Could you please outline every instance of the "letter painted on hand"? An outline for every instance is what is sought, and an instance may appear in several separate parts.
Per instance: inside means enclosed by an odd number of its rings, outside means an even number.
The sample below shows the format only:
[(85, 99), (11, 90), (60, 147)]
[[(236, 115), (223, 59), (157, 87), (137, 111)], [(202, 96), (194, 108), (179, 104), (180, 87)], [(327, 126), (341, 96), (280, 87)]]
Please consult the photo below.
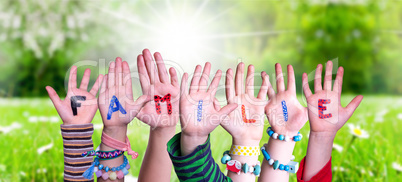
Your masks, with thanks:
[(76, 102), (79, 100), (84, 101), (86, 100), (86, 96), (73, 96), (69, 99), (71, 100), (71, 105), (72, 111), (74, 116), (77, 115), (77, 107), (81, 107), (81, 103)]
[(331, 113), (327, 114), (324, 114), (324, 111), (327, 110), (327, 106), (326, 108), (323, 104), (330, 104), (331, 100), (330, 102), (330, 99), (319, 99), (318, 102), (319, 118), (323, 119), (327, 118), (331, 118), (332, 116), (332, 114)]
[(202, 108), (203, 100), (200, 100), (198, 104), (197, 113), (197, 120), (199, 123), (202, 119)]
[(245, 107), (243, 104), (241, 110), (242, 108), (242, 117), (244, 122), (247, 123), (254, 123), (257, 121), (254, 119), (247, 119), (246, 116)]
[(167, 103), (167, 107), (168, 113), (170, 116), (172, 113), (172, 108), (170, 100), (171, 100), (171, 96), (169, 92), (168, 94), (163, 97), (163, 98), (157, 95), (154, 95), (154, 100), (157, 114), (161, 114), (161, 111), (160, 102), (165, 102)]
[(288, 113), (286, 103), (284, 100), (280, 103), (282, 103), (282, 107), (283, 111), (284, 121), (288, 121)]
[[(113, 113), (117, 111), (119, 111), (123, 114), (126, 114), (126, 112), (122, 106), (119, 102), (119, 101), (116, 96), (113, 96), (111, 100), (107, 116), (107, 120), (110, 120), (112, 116)], [(116, 107), (113, 106), (116, 105)]]

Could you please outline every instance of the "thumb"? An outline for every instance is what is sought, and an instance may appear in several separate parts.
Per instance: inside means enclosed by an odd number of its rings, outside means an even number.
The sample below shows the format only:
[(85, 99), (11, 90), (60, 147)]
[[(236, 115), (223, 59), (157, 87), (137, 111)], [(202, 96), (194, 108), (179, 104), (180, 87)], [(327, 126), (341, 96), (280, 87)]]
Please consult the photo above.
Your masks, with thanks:
[(346, 107), (346, 110), (351, 116), (353, 113), (360, 104), (363, 98), (363, 96), (361, 95), (359, 95), (355, 97)]
[(56, 110), (58, 106), (61, 102), (61, 100), (56, 92), (52, 87), (48, 86), (46, 86), (46, 89), (51, 100), (53, 104), (56, 108)]
[(234, 103), (230, 104), (229, 104), (225, 106), (221, 109), (218, 112), (219, 115), (221, 115), (221, 117), (224, 116), (226, 117), (228, 115), (238, 107), (238, 105)]

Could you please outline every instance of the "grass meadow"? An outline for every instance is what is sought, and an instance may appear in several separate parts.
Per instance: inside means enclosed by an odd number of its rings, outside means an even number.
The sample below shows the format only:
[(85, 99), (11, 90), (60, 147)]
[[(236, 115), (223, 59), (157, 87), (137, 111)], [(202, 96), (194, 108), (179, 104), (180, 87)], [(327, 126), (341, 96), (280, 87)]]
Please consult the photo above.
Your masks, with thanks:
[[(49, 99), (0, 99), (0, 146), (2, 153), (0, 160), (0, 182), (17, 181), (62, 181), (63, 175), (63, 153), (62, 140), (59, 126), (62, 122)], [(398, 131), (402, 128), (402, 97), (392, 96), (366, 96), (358, 109), (348, 122), (368, 132), (368, 138), (354, 137), (347, 124), (339, 131), (335, 141), (335, 146), (332, 155), (333, 181), (402, 181), (401, 168), (402, 160), (401, 155), (402, 147), (401, 143), (402, 132)], [(149, 131), (149, 126), (135, 120), (130, 124), (128, 134), (134, 150), (140, 154), (138, 159), (130, 161), (131, 166), (130, 175), (125, 181), (134, 181), (138, 173), (147, 144)], [(219, 126), (211, 135), (213, 155), (218, 164), (224, 151), (230, 148), (231, 142), (231, 136)], [(297, 143), (294, 152), (295, 157), (298, 162), (305, 156), (308, 142), (309, 124), (307, 123), (300, 132), (303, 134), (303, 140)], [(95, 131), (93, 136), (94, 146), (99, 145), (102, 128), (102, 121), (98, 112), (94, 119)], [(345, 95), (342, 100), (343, 105), (347, 103), (353, 98)], [(265, 132), (260, 145), (268, 141), (268, 137)], [(296, 174), (290, 174), (290, 181), (296, 181)], [(171, 181), (178, 181), (173, 172)], [(221, 170), (226, 170), (221, 163)], [(178, 125), (177, 132), (181, 131)], [(262, 161), (262, 154), (259, 161)]]

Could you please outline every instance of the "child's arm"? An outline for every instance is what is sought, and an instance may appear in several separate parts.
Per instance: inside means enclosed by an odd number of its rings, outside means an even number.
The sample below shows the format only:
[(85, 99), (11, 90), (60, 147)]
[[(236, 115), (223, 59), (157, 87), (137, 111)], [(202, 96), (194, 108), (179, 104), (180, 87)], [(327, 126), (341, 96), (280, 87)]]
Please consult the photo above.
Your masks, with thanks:
[(87, 91), (88, 84), (90, 77), (90, 69), (86, 69), (79, 89), (77, 86), (76, 80), (77, 74), (77, 67), (73, 66), (70, 71), (68, 86), (68, 90), (66, 98), (62, 101), (52, 87), (48, 86), (46, 88), (47, 92), (63, 122), (61, 126), (61, 133), (63, 138), (64, 156), (64, 181), (89, 181), (81, 175), (91, 166), (92, 161), (92, 157), (82, 157), (81, 154), (86, 151), (93, 150), (93, 144), (92, 140), (93, 126), (91, 122), (98, 108), (96, 96), (99, 86), (103, 79), (103, 75), (99, 75), (95, 83), (90, 92)]
[(346, 107), (342, 107), (340, 100), (341, 96), (343, 75), (344, 71), (342, 67), (339, 67), (333, 88), (331, 90), (332, 82), (332, 70), (333, 66), (331, 61), (327, 62), (324, 83), (324, 88), (322, 88), (321, 81), (321, 74), (323, 68), (321, 64), (318, 65), (316, 71), (314, 85), (314, 89), (315, 93), (313, 95), (309, 87), (307, 73), (303, 73), (303, 89), (307, 100), (308, 108), (308, 113), (310, 124), (310, 136), (304, 166), (305, 164), (304, 170), (300, 176), (304, 181), (312, 180), (316, 181), (325, 179), (325, 177), (321, 179), (312, 178), (330, 161), (333, 143), (333, 141), (337, 132), (346, 122), (351, 116), (364, 97), (360, 95), (354, 98)]
[[(148, 95), (154, 99), (146, 104), (141, 110), (137, 116), (138, 119), (147, 124), (150, 125), (150, 132), (148, 144), (139, 175), (139, 181), (170, 181), (172, 166), (172, 162), (169, 157), (166, 146), (168, 140), (174, 136), (176, 125), (179, 119), (179, 108), (180, 88), (176, 72), (174, 68), (169, 68), (170, 79), (161, 55), (158, 53), (154, 53), (155, 61), (153, 59), (149, 50), (145, 49), (142, 55), (137, 56), (137, 64), (142, 91), (144, 95)], [(159, 100), (154, 98), (155, 96), (163, 98), (168, 96), (170, 93), (170, 98), (164, 101)], [(159, 104), (160, 114), (156, 109), (155, 104)], [(155, 175), (155, 171), (158, 171), (158, 175)]]
[(184, 74), (181, 85), (180, 110), (180, 119), (182, 132), (174, 136), (168, 143), (168, 151), (172, 160), (178, 178), (182, 181), (186, 180), (191, 181), (232, 181), (222, 173), (212, 157), (209, 140), (209, 135), (220, 123), (223, 118), (224, 118), (238, 106), (235, 104), (230, 104), (220, 109), (215, 103), (215, 96), (222, 72), (218, 70), (209, 87), (208, 83), (211, 65), (206, 62), (203, 74), (201, 74), (202, 68), (200, 65), (196, 66), (189, 91), (187, 88), (188, 74)]
[[(296, 96), (296, 91), (294, 71), (291, 65), (287, 65), (287, 91), (285, 88), (284, 78), (281, 66), (278, 62), (275, 66), (276, 76), (277, 94), (268, 81), (268, 93), (269, 101), (265, 109), (266, 114), (272, 130), (273, 131), (278, 134), (277, 139), (273, 139), (272, 132), (267, 145), (265, 146), (265, 150), (269, 155), (272, 163), (277, 160), (279, 164), (286, 165), (290, 162), (294, 147), (296, 142), (292, 140), (292, 137), (297, 135), (299, 130), (302, 128), (307, 121), (307, 109), (300, 104)], [(289, 172), (279, 169), (274, 169), (274, 165), (269, 163), (264, 156), (261, 175), (259, 181), (289, 181)], [(279, 140), (279, 135), (286, 136), (288, 141)], [(264, 71), (263, 76), (268, 78), (268, 76)]]
[[(126, 61), (122, 62), (122, 59), (118, 57), (115, 62), (112, 62), (109, 67), (109, 72), (105, 77), (102, 84), (98, 100), (100, 113), (104, 124), (103, 133), (112, 138), (118, 141), (126, 143), (127, 133), (127, 125), (133, 120), (145, 103), (151, 99), (147, 95), (143, 95), (134, 101), (132, 89), (131, 75), (128, 63)], [(119, 166), (123, 164), (123, 155), (116, 158), (108, 160), (100, 160), (99, 163), (110, 168)], [(103, 139), (100, 145), (100, 151), (111, 151), (116, 149), (123, 150), (112, 146), (108, 146)], [(129, 155), (134, 154), (130, 157), (128, 157), (128, 164), (136, 154), (130, 152), (129, 147), (124, 147)], [(109, 177), (113, 171), (111, 170), (107, 171), (103, 168), (102, 175), (107, 173)], [(105, 181), (105, 180), (98, 175), (98, 181)], [(117, 181), (124, 181), (124, 179), (120, 179)]]
[[(229, 118), (221, 123), (222, 127), (232, 135), (232, 143), (229, 153), (226, 157), (230, 157), (229, 161), (234, 160), (239, 162), (242, 167), (242, 171), (236, 172), (239, 170), (228, 170), (228, 176), (235, 181), (255, 181), (256, 177), (260, 175), (261, 163), (257, 160), (260, 153), (260, 146), (259, 144), (262, 137), (264, 126), (264, 109), (267, 103), (266, 96), (267, 95), (268, 77), (262, 77), (262, 85), (257, 97), (254, 96), (254, 66), (249, 64), (246, 79), (244, 78), (245, 68), (244, 63), (239, 63), (237, 67), (235, 78), (232, 70), (228, 69), (226, 76), (226, 96), (228, 104), (237, 104), (238, 106), (234, 112), (230, 113)], [(226, 165), (230, 167), (232, 163), (225, 161)], [(251, 166), (253, 171), (257, 168), (255, 173), (249, 171)], [(243, 170), (247, 168), (246, 171)]]

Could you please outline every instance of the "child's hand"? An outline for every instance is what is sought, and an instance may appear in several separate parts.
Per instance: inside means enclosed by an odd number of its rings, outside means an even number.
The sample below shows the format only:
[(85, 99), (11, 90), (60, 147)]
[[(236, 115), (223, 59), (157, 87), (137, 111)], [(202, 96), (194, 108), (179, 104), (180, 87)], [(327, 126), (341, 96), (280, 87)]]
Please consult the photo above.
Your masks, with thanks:
[(261, 75), (263, 80), (262, 85), (257, 97), (254, 96), (254, 65), (249, 65), (247, 73), (246, 84), (244, 80), (244, 71), (245, 67), (244, 63), (239, 63), (236, 70), (235, 83), (233, 79), (233, 73), (232, 69), (227, 69), (226, 80), (226, 96), (228, 104), (237, 104), (238, 106), (235, 111), (229, 114), (229, 119), (222, 122), (221, 125), (233, 136), (233, 144), (247, 146), (258, 146), (263, 134), (264, 122), (264, 108), (267, 102), (266, 98), (269, 79), (267, 75), (265, 76)]
[[(53, 88), (49, 86), (46, 87), (47, 92), (62, 120), (64, 125), (81, 124), (86, 124), (91, 122), (98, 108), (97, 103), (96, 95), (98, 91), (100, 84), (103, 79), (103, 75), (99, 75), (90, 92), (87, 91), (91, 71), (90, 69), (86, 69), (82, 80), (79, 88), (77, 88), (77, 67), (72, 65), (69, 78), (67, 95), (65, 99), (61, 100)], [(71, 101), (73, 97), (73, 102)]]
[[(278, 62), (275, 66), (276, 74), (277, 88), (277, 92), (276, 94), (270, 83), (269, 86), (268, 93), (269, 101), (265, 109), (265, 112), (268, 118), (268, 120), (273, 130), (277, 133), (282, 134), (288, 136), (292, 136), (296, 135), (298, 131), (302, 128), (307, 121), (307, 109), (300, 104), (296, 96), (296, 91), (294, 71), (292, 66), (288, 65), (287, 69), (288, 73), (287, 90), (285, 90), (284, 76), (283, 75), (281, 66)], [(268, 76), (264, 71), (264, 76)]]
[[(185, 155), (191, 153), (195, 147), (205, 142), (209, 134), (220, 124), (221, 120), (225, 117), (237, 107), (237, 104), (229, 104), (221, 109), (217, 103), (215, 96), (222, 72), (218, 70), (209, 87), (207, 89), (211, 66), (208, 61), (201, 76), (202, 67), (197, 64), (191, 83), (190, 90), (187, 89), (188, 73), (184, 74), (181, 85), (181, 91), (182, 95), (180, 99), (180, 118), (182, 130), (181, 144), (182, 154)], [(201, 105), (202, 109), (199, 109)]]
[[(137, 117), (138, 119), (151, 126), (152, 130), (159, 127), (175, 127), (179, 119), (179, 109), (180, 87), (178, 82), (177, 73), (173, 67), (169, 69), (170, 77), (170, 83), (169, 80), (169, 76), (166, 70), (164, 62), (161, 55), (158, 52), (154, 54), (155, 59), (155, 64), (151, 54), (149, 50), (145, 48), (142, 55), (137, 56), (137, 63), (140, 80), (141, 85), (143, 94), (148, 96), (152, 98), (152, 100), (145, 104), (139, 113)], [(162, 98), (166, 96), (166, 99), (168, 94), (170, 94), (170, 98), (165, 101), (158, 101), (155, 103), (155, 96)], [(155, 104), (159, 104), (159, 113), (156, 109), (156, 106)], [(156, 62), (157, 68), (155, 67)]]
[[(109, 73), (105, 77), (102, 84), (101, 89), (99, 96), (99, 108), (103, 121), (105, 127), (104, 130), (108, 128), (126, 128), (128, 123), (130, 123), (138, 113), (142, 107), (150, 98), (146, 95), (141, 96), (135, 102), (133, 98), (132, 88), (131, 75), (128, 63), (126, 61), (122, 62), (122, 59), (118, 57), (115, 62), (112, 62), (109, 67)], [(114, 111), (113, 108), (119, 107), (119, 103), (124, 110), (120, 110)], [(125, 136), (126, 130), (120, 132)], [(119, 102), (111, 102), (112, 100), (117, 101)], [(117, 100), (114, 99), (114, 95), (115, 97)]]
[(338, 130), (342, 127), (351, 116), (355, 110), (359, 105), (363, 98), (364, 97), (360, 95), (355, 97), (346, 107), (342, 107), (340, 100), (341, 96), (343, 76), (344, 71), (342, 67), (339, 67), (336, 78), (334, 84), (333, 88), (331, 91), (332, 79), (332, 71), (333, 65), (331, 61), (327, 62), (325, 75), (324, 82), (324, 89), (322, 88), (321, 81), (321, 75), (323, 67), (321, 64), (318, 65), (316, 71), (314, 85), (315, 94), (312, 94), (308, 84), (308, 78), (306, 73), (303, 74), (303, 88), (306, 98), (308, 106), (308, 114), (312, 133), (315, 132), (333, 134), (335, 135)]

